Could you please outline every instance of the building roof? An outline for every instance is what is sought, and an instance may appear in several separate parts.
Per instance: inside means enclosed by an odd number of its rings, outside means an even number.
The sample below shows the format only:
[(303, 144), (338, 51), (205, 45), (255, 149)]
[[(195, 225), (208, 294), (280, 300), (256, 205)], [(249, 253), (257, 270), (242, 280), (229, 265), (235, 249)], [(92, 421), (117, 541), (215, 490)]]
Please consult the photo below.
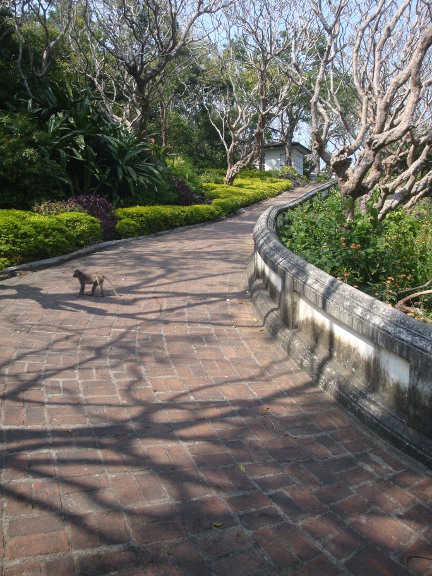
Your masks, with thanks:
[[(292, 144), (292, 148), (295, 148), (305, 155), (313, 153), (312, 152), (312, 151), (300, 143), (293, 140)], [(285, 148), (285, 143), (281, 142), (274, 142), (272, 143), (268, 143), (263, 145), (264, 149), (277, 149), (281, 148), (281, 149)]]

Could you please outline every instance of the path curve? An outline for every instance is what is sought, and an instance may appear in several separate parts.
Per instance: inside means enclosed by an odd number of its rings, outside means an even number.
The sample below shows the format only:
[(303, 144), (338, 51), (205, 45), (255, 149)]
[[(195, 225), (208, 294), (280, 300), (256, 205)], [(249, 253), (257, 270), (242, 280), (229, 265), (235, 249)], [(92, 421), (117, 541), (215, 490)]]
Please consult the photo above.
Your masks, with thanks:
[[(0, 373), (2, 388), (2, 538), (0, 545), (2, 575), (54, 576), (178, 576), (375, 575), (432, 574), (432, 561), (412, 555), (432, 557), (432, 482), (430, 473), (369, 433), (311, 382), (266, 334), (250, 306), (246, 288), (246, 267), (253, 250), (252, 229), (259, 215), (271, 204), (286, 202), (301, 193), (297, 190), (241, 211), (232, 218), (132, 241), (49, 268), (0, 282)], [(76, 269), (101, 271), (112, 280), (125, 300), (117, 299), (108, 285), (105, 298), (77, 298), (78, 286), (71, 273)]]

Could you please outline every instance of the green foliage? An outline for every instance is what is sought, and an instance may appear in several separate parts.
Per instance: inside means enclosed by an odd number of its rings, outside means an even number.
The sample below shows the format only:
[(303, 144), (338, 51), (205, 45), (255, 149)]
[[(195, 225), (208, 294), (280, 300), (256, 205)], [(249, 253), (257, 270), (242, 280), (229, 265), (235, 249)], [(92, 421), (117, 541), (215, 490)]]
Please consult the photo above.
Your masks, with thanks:
[(124, 217), (117, 223), (115, 229), (116, 233), (119, 238), (131, 238), (140, 236), (141, 232), (140, 222), (131, 218)]
[(203, 184), (203, 190), (205, 197), (212, 203), (187, 206), (140, 206), (115, 210), (115, 215), (119, 220), (116, 226), (117, 235), (123, 238), (130, 236), (145, 235), (168, 229), (214, 220), (220, 217), (225, 216), (242, 207), (250, 205), (266, 198), (275, 196), (290, 188), (290, 182), (268, 177), (265, 182), (252, 178), (245, 178), (240, 176), (232, 187), (221, 184)]
[(196, 205), (187, 207), (179, 206), (139, 206), (131, 208), (117, 209), (115, 214), (119, 220), (116, 226), (117, 235), (122, 238), (152, 234), (153, 233), (188, 225), (200, 223), (217, 219), (223, 214), (218, 208), (211, 205)]
[(152, 147), (129, 130), (107, 119), (98, 104), (96, 99), (89, 90), (75, 91), (66, 84), (61, 86), (53, 84), (44, 90), (38, 102), (32, 102), (28, 111), (0, 112), (0, 207), (28, 209), (45, 201), (64, 199), (73, 195), (96, 194), (102, 196), (117, 206), (165, 201), (158, 193), (163, 187), (163, 179), (152, 155)]
[(103, 235), (102, 227), (100, 221), (96, 218), (85, 213), (79, 212), (67, 212), (56, 216), (57, 221), (66, 227), (72, 235), (76, 247), (80, 248), (94, 243), (102, 239)]
[(0, 257), (2, 266), (10, 266), (65, 254), (101, 239), (102, 235), (102, 229), (97, 219), (83, 213), (71, 212), (54, 216), (46, 216), (29, 212), (13, 210), (0, 210)]
[(201, 181), (195, 170), (191, 162), (185, 156), (176, 155), (167, 158), (165, 167), (162, 171), (162, 175), (164, 183), (163, 186), (158, 188), (158, 194), (153, 196), (152, 201), (142, 202), (139, 204), (144, 205), (168, 204), (177, 205), (191, 205), (202, 201), (202, 186)]
[(23, 112), (16, 113), (0, 114), (0, 208), (7, 208), (30, 209), (37, 200), (52, 200), (64, 197), (64, 193), (61, 182), (62, 170), (58, 163), (46, 155), (42, 150), (45, 143), (45, 135), (31, 119)]
[(49, 201), (43, 202), (39, 204), (37, 203), (32, 207), (32, 211), (44, 215), (56, 215), (68, 212), (85, 212), (81, 205), (74, 201), (70, 199), (63, 201)]
[(267, 171), (270, 175), (276, 178), (289, 178), (294, 179), (298, 177), (298, 174), (296, 168), (292, 166), (282, 166), (279, 168)]
[[(167, 121), (167, 137), (169, 145), (168, 151), (181, 155), (186, 158), (193, 159), (194, 165), (199, 167), (212, 166), (222, 167), (226, 164), (225, 156), (225, 152), (219, 137), (216, 131), (209, 120), (207, 110), (198, 108), (193, 110), (189, 107), (182, 112), (178, 111), (169, 111)], [(157, 123), (152, 126), (153, 132), (160, 132), (162, 127)], [(191, 99), (196, 99), (196, 92), (192, 86), (191, 95)]]
[(218, 170), (214, 169), (212, 170), (205, 170), (200, 176), (201, 183), (203, 184), (207, 183), (222, 184), (224, 183), (224, 177), (226, 172), (223, 168)]
[(11, 102), (19, 91), (20, 84), (20, 80), (17, 73), (15, 62), (15, 54), (17, 54), (19, 47), (14, 32), (12, 13), (7, 9), (2, 7), (0, 10), (0, 110)]
[(370, 204), (366, 214), (362, 216), (357, 209), (354, 222), (346, 222), (344, 202), (339, 193), (334, 192), (326, 199), (319, 197), (286, 213), (283, 224), (278, 228), (279, 236), (284, 245), (306, 260), (335, 277), (357, 288), (390, 304), (397, 302), (397, 294), (407, 288), (423, 284), (432, 277), (432, 237), (431, 233), (432, 211), (431, 204), (425, 203), (423, 216), (400, 209), (390, 213), (384, 221), (378, 222), (376, 210)]
[(178, 155), (167, 159), (167, 164), (171, 175), (179, 177), (186, 181), (194, 194), (198, 195), (202, 194), (202, 184), (201, 180), (197, 174), (193, 165), (185, 156), (178, 156)]
[(100, 157), (106, 161), (102, 163), (99, 190), (102, 194), (108, 197), (115, 206), (125, 206), (135, 203), (145, 202), (147, 197), (155, 193), (162, 184), (162, 179), (159, 170), (151, 159), (150, 147), (146, 142), (140, 141), (137, 135), (125, 129), (117, 128), (115, 135), (100, 134), (96, 137), (105, 148)]
[[(70, 202), (49, 202), (37, 207), (39, 211), (50, 215), (17, 210), (0, 210), (0, 262), (3, 267), (55, 256), (67, 253), (100, 240), (103, 234), (100, 221), (86, 213), (68, 211), (74, 204)], [(159, 205), (118, 208), (114, 213), (118, 220), (115, 230), (118, 237), (123, 238), (145, 235), (169, 229), (215, 220), (239, 208), (279, 194), (290, 187), (289, 181), (268, 178), (264, 181), (240, 176), (232, 187), (221, 184), (203, 184), (203, 192), (210, 203), (187, 206), (163, 206)]]

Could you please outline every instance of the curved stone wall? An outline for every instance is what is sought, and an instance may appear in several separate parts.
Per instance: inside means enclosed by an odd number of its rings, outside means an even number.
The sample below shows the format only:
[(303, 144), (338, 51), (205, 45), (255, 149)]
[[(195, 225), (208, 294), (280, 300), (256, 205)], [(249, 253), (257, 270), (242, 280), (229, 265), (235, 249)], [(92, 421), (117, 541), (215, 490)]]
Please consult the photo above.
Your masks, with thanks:
[(275, 233), (278, 215), (313, 197), (318, 192), (330, 188), (326, 184), (285, 205), (270, 208), (260, 216), (254, 230), (254, 255), (249, 268), (249, 286), (253, 303), (265, 326), (274, 335), (290, 357), (324, 389), (358, 416), (378, 433), (432, 468), (432, 327), (415, 320), (334, 278), (298, 257), (282, 245)]

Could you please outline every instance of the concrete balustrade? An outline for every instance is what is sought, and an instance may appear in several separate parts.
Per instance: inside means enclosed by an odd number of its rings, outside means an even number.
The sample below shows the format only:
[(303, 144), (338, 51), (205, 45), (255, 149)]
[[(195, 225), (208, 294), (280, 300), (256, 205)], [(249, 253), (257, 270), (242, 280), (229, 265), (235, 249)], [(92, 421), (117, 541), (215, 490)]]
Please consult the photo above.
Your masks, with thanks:
[(332, 277), (297, 256), (283, 246), (276, 235), (277, 220), (283, 212), (311, 199), (318, 192), (325, 192), (330, 187), (326, 184), (287, 204), (271, 208), (262, 214), (254, 229), (254, 255), (249, 267), (249, 286), (253, 303), (265, 326), (293, 360), (336, 400), (351, 410), (376, 432), (432, 468), (432, 327), (417, 321)]

